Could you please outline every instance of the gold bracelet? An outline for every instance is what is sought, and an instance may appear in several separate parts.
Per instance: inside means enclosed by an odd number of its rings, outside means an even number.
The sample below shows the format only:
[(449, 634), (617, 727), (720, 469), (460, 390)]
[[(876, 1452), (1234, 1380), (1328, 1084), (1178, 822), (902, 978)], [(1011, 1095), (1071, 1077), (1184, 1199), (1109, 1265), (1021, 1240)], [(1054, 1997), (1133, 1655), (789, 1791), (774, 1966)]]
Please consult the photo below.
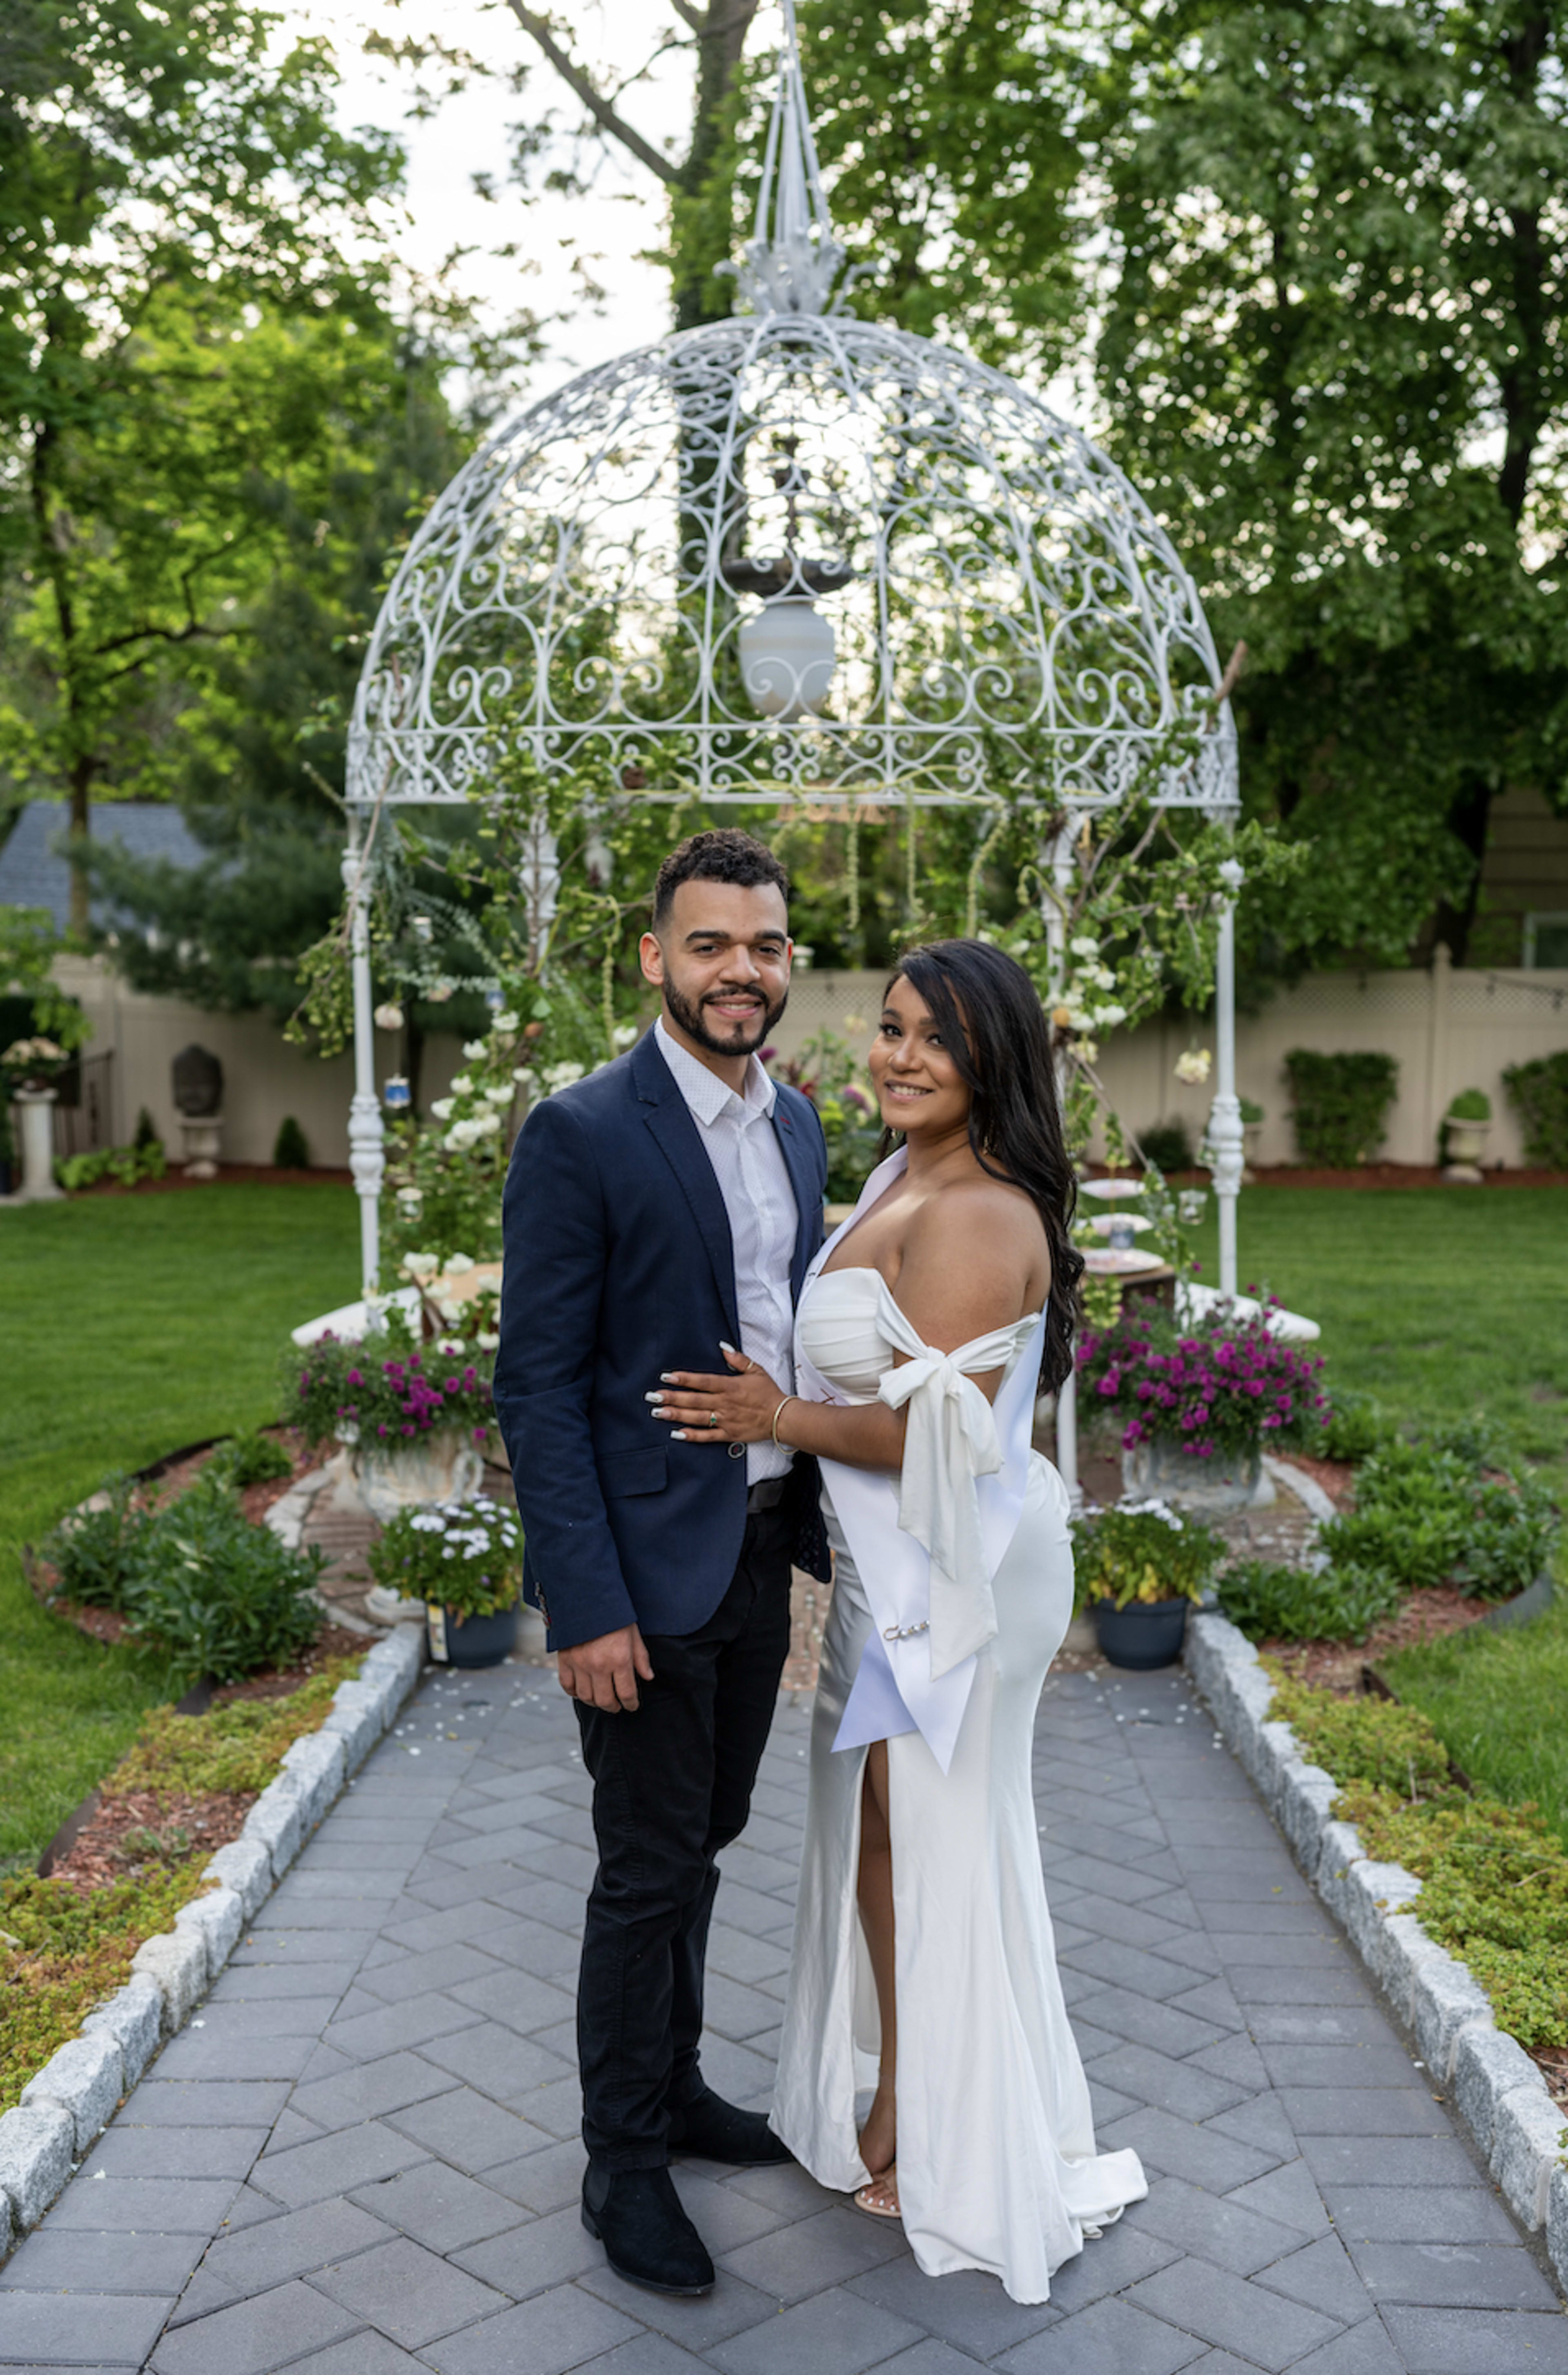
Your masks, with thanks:
[(778, 1422), (784, 1409), (792, 1400), (797, 1398), (795, 1394), (788, 1394), (781, 1400), (774, 1412), (771, 1430), (771, 1439), (775, 1447), (779, 1447), (779, 1439), (777, 1432)]

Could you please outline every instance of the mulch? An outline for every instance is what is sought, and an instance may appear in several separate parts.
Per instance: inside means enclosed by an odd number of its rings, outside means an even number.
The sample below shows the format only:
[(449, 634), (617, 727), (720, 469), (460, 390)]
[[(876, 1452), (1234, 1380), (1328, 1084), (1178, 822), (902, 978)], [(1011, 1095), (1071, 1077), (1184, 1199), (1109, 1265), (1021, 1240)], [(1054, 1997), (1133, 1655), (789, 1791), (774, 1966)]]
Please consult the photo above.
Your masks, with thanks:
[(1466, 1595), (1456, 1586), (1439, 1586), (1411, 1590), (1393, 1613), (1373, 1627), (1364, 1643), (1261, 1641), (1259, 1651), (1276, 1660), (1297, 1682), (1348, 1696), (1361, 1694), (1362, 1669), (1397, 1651), (1468, 1629), (1483, 1620), (1491, 1604)]
[(199, 1851), (205, 1858), (239, 1837), (256, 1792), (210, 1792), (196, 1796), (164, 1797), (156, 1792), (136, 1791), (109, 1800), (85, 1822), (65, 1854), (53, 1863), (50, 1875), (83, 1897), (115, 1882), (160, 1869)]
[(130, 1186), (107, 1179), (75, 1192), (75, 1198), (140, 1196), (177, 1191), (200, 1190), (237, 1184), (261, 1184), (277, 1186), (341, 1186), (353, 1184), (349, 1169), (334, 1167), (284, 1168), (267, 1164), (221, 1164), (215, 1178), (188, 1179), (181, 1169), (173, 1168), (159, 1179), (144, 1178)]

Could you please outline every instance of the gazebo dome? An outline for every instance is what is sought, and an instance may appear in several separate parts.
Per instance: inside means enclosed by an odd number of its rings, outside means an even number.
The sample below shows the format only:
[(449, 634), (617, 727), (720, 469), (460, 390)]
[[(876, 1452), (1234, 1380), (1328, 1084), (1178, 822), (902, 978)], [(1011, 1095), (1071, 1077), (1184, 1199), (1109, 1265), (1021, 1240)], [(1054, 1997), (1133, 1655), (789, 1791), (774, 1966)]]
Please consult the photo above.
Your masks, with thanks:
[(830, 292), (843, 257), (827, 220), (787, 10), (786, 43), (754, 237), (739, 278), (753, 312), (678, 335), (575, 378), (495, 435), (451, 483), (415, 537), (377, 620), (356, 704), (349, 751), (349, 800), (452, 801), (481, 795), (504, 757), (525, 751), (548, 773), (593, 762), (717, 800), (815, 798), (964, 802), (1021, 791), (1074, 808), (1116, 797), (1185, 719), (1217, 725), (1163, 784), (1166, 800), (1214, 809), (1234, 804), (1235, 750), (1228, 714), (1210, 708), (1220, 671), (1199, 602), (1167, 536), (1109, 457), (1020, 385), (953, 349), (831, 310)]

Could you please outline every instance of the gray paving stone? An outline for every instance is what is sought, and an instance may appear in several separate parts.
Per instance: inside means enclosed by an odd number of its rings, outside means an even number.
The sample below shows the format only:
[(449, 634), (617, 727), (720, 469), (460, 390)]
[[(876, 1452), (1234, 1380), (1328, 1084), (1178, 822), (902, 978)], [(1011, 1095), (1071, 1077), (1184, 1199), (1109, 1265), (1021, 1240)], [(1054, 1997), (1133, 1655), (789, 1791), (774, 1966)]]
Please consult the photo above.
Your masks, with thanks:
[(66, 2228), (97, 2231), (211, 2234), (216, 2231), (239, 2189), (232, 2180), (185, 2180), (175, 2178), (109, 2178), (99, 2180), (79, 2177), (71, 2182), (49, 2213), (43, 2229)]
[(1155, 2180), (1147, 2201), (1130, 2207), (1126, 2219), (1196, 2257), (1210, 2261), (1245, 2277), (1299, 2250), (1303, 2237), (1295, 2227), (1256, 2211), (1233, 2197), (1218, 2198), (1177, 2177)]
[(1159, 2237), (1123, 2218), (1086, 2241), (1081, 2252), (1056, 2271), (1051, 2281), (1051, 2305), (1067, 2318), (1096, 2301), (1124, 2290), (1140, 2279), (1181, 2260), (1180, 2251)]
[(1278, 2097), (1270, 2093), (1259, 2094), (1214, 2117), (1206, 2124), (1217, 2133), (1255, 2146), (1280, 2161), (1295, 2157), (1299, 2141)]
[(710, 2375), (709, 2363), (692, 2357), (690, 2353), (662, 2334), (643, 2334), (594, 2358), (584, 2370), (584, 2375)]
[(484, 2171), (485, 2182), (535, 2215), (543, 2215), (579, 2201), (586, 2158), (580, 2138), (573, 2136)]
[(19, 2361), (55, 2366), (137, 2365), (158, 2338), (171, 2300), (129, 2294), (65, 2293), (51, 2291), (0, 2290), (0, 2364)]
[(248, 2127), (270, 2126), (289, 2101), (289, 2086), (286, 2081), (172, 2080), (152, 2075), (140, 2081), (135, 2095), (136, 2123), (141, 2125)]
[(584, 2228), (579, 2204), (574, 2202), (551, 2213), (513, 2224), (504, 2231), (454, 2255), (460, 2266), (517, 2301), (545, 2292), (605, 2265), (604, 2248)]
[(1559, 2306), (1553, 2290), (1522, 2244), (1357, 2242), (1350, 2255), (1377, 2303), (1421, 2304), (1432, 2308), (1523, 2310), (1550, 2313)]
[[(514, 1968), (493, 1966), (486, 1975), (455, 1984), (450, 1991), (456, 2002), (525, 2036), (541, 2034), (551, 2023), (575, 2022), (575, 1993), (531, 1974), (523, 1974)], [(770, 2007), (773, 2019), (777, 2017), (777, 2005)]]
[(333, 2200), (262, 2222), (215, 2240), (179, 2303), (172, 2322), (182, 2324), (314, 2270), (332, 2260), (390, 2239), (392, 2229), (345, 2201)]
[(846, 2289), (908, 2321), (977, 2360), (989, 2361), (1000, 2352), (1060, 2322), (1060, 2310), (1047, 2304), (1024, 2305), (1012, 2301), (996, 2279), (973, 2269), (933, 2279), (924, 2275), (907, 2253), (851, 2280)]
[(1227, 1981), (1243, 2007), (1255, 2004), (1303, 2009), (1313, 2007), (1373, 2007), (1373, 1999), (1363, 1978), (1347, 1963), (1315, 1964), (1312, 1968), (1292, 1968), (1288, 1965), (1256, 1963), (1233, 1956), (1226, 1967)]
[(1214, 2075), (1193, 2062), (1185, 2062), (1142, 2046), (1121, 2045), (1095, 2060), (1087, 2072), (1091, 2079), (1108, 2085), (1139, 2101), (1193, 2121), (1202, 2121), (1244, 2099), (1246, 2088)]
[(705, 2296), (694, 2298), (665, 2298), (626, 2282), (606, 2265), (586, 2272), (577, 2280), (582, 2287), (630, 2317), (654, 2326), (690, 2351), (700, 2352), (743, 2331), (779, 2317), (779, 2303), (719, 2268), (713, 2288)]
[(1186, 2260), (1162, 2269), (1133, 2288), (1132, 2302), (1203, 2340), (1241, 2355), (1274, 2375), (1336, 2334), (1336, 2325), (1327, 2317), (1204, 2263)]
[(820, 2375), (830, 2368), (835, 2375), (855, 2375), (924, 2339), (915, 2324), (837, 2286), (791, 2308), (767, 2323), (754, 2326), (711, 2349), (706, 2356), (726, 2375)]
[(1270, 2079), (1276, 2086), (1397, 2089), (1412, 2085), (1412, 2058), (1385, 2033), (1382, 2041), (1362, 2043), (1265, 2043), (1259, 2049)]
[(1364, 2090), (1327, 2087), (1281, 2087), (1279, 2097), (1296, 2134), (1303, 2140), (1313, 2136), (1397, 2138), (1450, 2136), (1454, 2131), (1443, 2108), (1419, 2087), (1370, 2087)]
[(1338, 2229), (1351, 2251), (1361, 2243), (1514, 2244), (1518, 2231), (1501, 2200), (1488, 2188), (1477, 2182), (1470, 2187), (1342, 2186), (1328, 2189), (1327, 2203)]
[(1311, 2236), (1329, 2231), (1329, 2218), (1315, 2180), (1303, 2159), (1296, 2159), (1228, 2192), (1227, 2201)]
[(262, 2157), (253, 2171), (253, 2183), (289, 2208), (345, 2192), (410, 2166), (426, 2156), (421, 2147), (374, 2121)]
[(513, 2201), (441, 2162), (428, 2161), (360, 2190), (353, 2198), (363, 2208), (437, 2252), (454, 2251), (520, 2223), (518, 2207)]
[(972, 2375), (983, 2364), (944, 2342), (929, 2338), (881, 2363), (878, 2375)]
[(383, 2335), (367, 2329), (307, 2357), (290, 2363), (289, 2375), (428, 2375), (428, 2364), (407, 2354)]
[(403, 2346), (418, 2350), (504, 2307), (506, 2297), (402, 2235), (346, 2262), (318, 2269), (312, 2281), (315, 2286)]
[(1366, 2286), (1337, 2234), (1322, 2237), (1257, 2273), (1258, 2283), (1322, 2313), (1346, 2327), (1371, 2314), (1373, 2304)]
[(996, 2363), (1009, 2375), (1174, 2375), (1202, 2355), (1202, 2342), (1127, 2302), (1104, 2298), (1008, 2353)]
[(364, 2060), (378, 2058), (398, 2049), (421, 2046), (473, 2026), (479, 2017), (471, 2008), (439, 1991), (430, 1991), (348, 2018), (339, 2017), (324, 2032), (325, 2040), (341, 2052)]
[(553, 2141), (546, 2133), (468, 2087), (448, 2087), (447, 2091), (385, 2115), (389, 2124), (443, 2160), (471, 2174), (477, 2174), (546, 2147)]
[(1568, 2375), (1568, 2320), (1562, 2315), (1391, 2306), (1381, 2313), (1408, 2375)]
[(100, 2170), (112, 2177), (243, 2178), (267, 2141), (266, 2128), (144, 2128), (134, 2124), (136, 2098), (134, 2093), (124, 2110), (91, 2148), (83, 2165), (90, 2180)]
[(326, 2133), (388, 2112), (395, 2111), (450, 2090), (450, 2076), (413, 2051), (395, 2051), (375, 2061), (360, 2064), (348, 2063), (336, 2074), (299, 2086), (289, 2107)]
[(103, 2232), (44, 2226), (26, 2239), (0, 2270), (0, 2288), (81, 2293), (147, 2294), (171, 2298), (179, 2294), (206, 2246), (204, 2237), (187, 2234), (161, 2235), (139, 2230)]
[(1321, 2187), (1340, 2184), (1386, 2185), (1401, 2187), (1474, 2186), (1477, 2180), (1476, 2166), (1457, 2138), (1451, 2133), (1440, 2137), (1419, 2138), (1315, 2135), (1302, 2138), (1302, 2156)]
[(1291, 2375), (1408, 2375), (1402, 2358), (1398, 2356), (1381, 2320), (1373, 2315), (1297, 2362)]
[(801, 2219), (743, 2246), (714, 2255), (741, 2280), (788, 2306), (829, 2286), (840, 2285), (905, 2249), (901, 2228), (840, 2204)]
[(293, 2080), (300, 2076), (316, 2048), (316, 2029), (238, 2036), (230, 2031), (198, 2033), (189, 2027), (164, 2048), (157, 2064), (159, 2080)]
[(581, 2367), (619, 2344), (642, 2338), (633, 2321), (575, 2285), (565, 2285), (471, 2326), (445, 2341), (432, 2358), (441, 2375), (564, 2375), (564, 2369)]
[(1114, 2124), (1099, 2141), (1102, 2149), (1130, 2145), (1140, 2154), (1149, 2170), (1185, 2178), (1208, 2192), (1223, 2194), (1265, 2171), (1277, 2157), (1256, 2147), (1152, 2109), (1145, 2109)]
[[(438, 2070), (462, 2080), (489, 2098), (538, 2120), (530, 2101), (548, 2086), (568, 2081), (576, 2094), (576, 2075), (571, 2065), (541, 2045), (491, 2021), (480, 2021), (477, 2026), (430, 2042), (424, 2058)], [(574, 2111), (569, 2123), (574, 2127), (580, 2112)]]
[(362, 1971), (360, 1982), (371, 1993), (391, 2003), (433, 1991), (449, 1989), (461, 1982), (495, 1974), (497, 1960), (471, 1944), (460, 1942), (417, 1954), (402, 1955), (395, 1960)]
[(305, 2283), (295, 2280), (163, 2334), (150, 2363), (157, 2375), (259, 2375), (350, 2334), (361, 2321)]
[(359, 1965), (358, 1958), (323, 1958), (290, 1967), (288, 1962), (253, 1956), (244, 1938), (214, 1986), (207, 1999), (208, 2009), (232, 2003), (255, 2003), (305, 1996), (317, 1997), (330, 1993), (336, 2002), (353, 1982)]
[[(1126, 1989), (1159, 2002), (1185, 1995), (1193, 1989), (1194, 1974), (1187, 1965), (1109, 1937), (1061, 1955), (1062, 1966), (1091, 1974), (1118, 1990)], [(1076, 1909), (1079, 1921), (1084, 1918), (1081, 1904)]]
[[(207, 2001), (199, 2018), (190, 2024), (183, 2037), (194, 2037), (200, 2031), (209, 2041), (215, 2038), (235, 2040), (305, 2035), (314, 2039), (333, 2015), (342, 1991), (274, 1999)], [(166, 2048), (159, 2062), (159, 2075), (168, 2075), (171, 2047)]]

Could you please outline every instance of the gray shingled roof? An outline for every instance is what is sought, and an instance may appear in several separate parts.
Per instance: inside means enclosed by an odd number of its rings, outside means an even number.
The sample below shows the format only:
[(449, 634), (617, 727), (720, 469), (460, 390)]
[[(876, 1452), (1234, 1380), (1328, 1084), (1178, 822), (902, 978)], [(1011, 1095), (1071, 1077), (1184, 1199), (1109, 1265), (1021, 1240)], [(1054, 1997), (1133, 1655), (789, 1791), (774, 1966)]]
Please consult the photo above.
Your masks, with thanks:
[[(61, 851), (66, 830), (69, 809), (65, 802), (33, 801), (24, 807), (0, 855), (0, 904), (49, 909), (60, 929), (66, 926), (69, 914), (69, 868)], [(136, 802), (95, 802), (89, 809), (89, 834), (95, 842), (113, 842), (139, 857), (167, 859), (182, 868), (195, 868), (210, 856), (192, 833), (179, 810), (169, 805)], [(93, 900), (91, 920), (100, 928), (114, 920), (104, 902)]]

